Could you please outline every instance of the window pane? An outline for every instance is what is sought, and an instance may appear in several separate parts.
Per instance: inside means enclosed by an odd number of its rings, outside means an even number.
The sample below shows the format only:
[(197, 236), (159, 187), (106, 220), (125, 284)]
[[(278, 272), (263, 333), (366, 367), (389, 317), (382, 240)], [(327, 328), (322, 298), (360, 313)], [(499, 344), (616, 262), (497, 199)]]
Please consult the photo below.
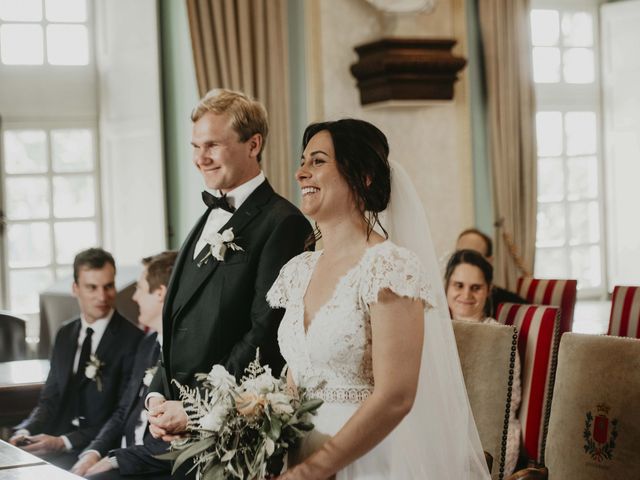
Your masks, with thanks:
[(42, 9), (41, 0), (0, 0), (0, 19), (7, 21), (40, 21), (42, 18)]
[(600, 234), (599, 231), (599, 214), (597, 202), (594, 201), (590, 202), (571, 203), (569, 206), (569, 220), (571, 234), (570, 237), (570, 245), (578, 245), (588, 243), (595, 243), (599, 241)]
[(43, 219), (49, 218), (49, 188), (47, 179), (40, 177), (10, 177), (5, 180), (6, 189), (7, 211), (8, 220)]
[(75, 130), (52, 130), (51, 134), (53, 172), (82, 172), (91, 171), (93, 167), (93, 158), (92, 135), (90, 130), (82, 129)]
[(89, 53), (87, 28), (83, 25), (47, 25), (47, 45), (48, 63), (55, 65), (87, 65), (89, 62)]
[(76, 254), (82, 250), (96, 245), (97, 239), (95, 222), (91, 221), (80, 221), (76, 222), (60, 222), (54, 224), (55, 241), (57, 252), (56, 260), (58, 263), (71, 264)]
[(6, 25), (0, 25), (0, 54), (2, 62), (7, 65), (43, 65), (43, 34), (41, 25), (17, 24)]
[(601, 282), (600, 246), (590, 246), (588, 247), (578, 247), (572, 248), (570, 253), (571, 265), (571, 277), (578, 279), (578, 288), (592, 288), (600, 286)]
[(563, 14), (562, 24), (563, 42), (565, 46), (585, 47), (589, 47), (593, 45), (593, 25), (592, 14), (585, 12), (574, 12)]
[(8, 263), (11, 268), (35, 267), (48, 265), (51, 261), (51, 253), (50, 248), (51, 242), (49, 225), (44, 222), (33, 222), (35, 223), (15, 224), (8, 225), (8, 250), (9, 254)]
[(537, 148), (539, 156), (557, 156), (561, 154), (563, 149), (562, 126), (562, 116), (560, 112), (537, 112), (536, 117)]
[(592, 49), (580, 48), (571, 48), (564, 51), (563, 66), (564, 79), (568, 83), (581, 84), (594, 83), (594, 58)]
[(45, 0), (45, 10), (47, 20), (54, 22), (83, 22), (87, 20), (86, 0)]
[(565, 124), (567, 143), (567, 148), (566, 150), (568, 155), (579, 155), (592, 154), (596, 153), (596, 116), (594, 112), (569, 112), (565, 114)]
[(536, 246), (540, 247), (561, 246), (565, 244), (565, 216), (563, 204), (539, 204), (537, 215), (537, 229)]
[(37, 269), (39, 270), (17, 271), (10, 272), (10, 294), (11, 310), (20, 313), (36, 313), (39, 309), (39, 293), (49, 287), (53, 280), (52, 272), (48, 269)]
[(54, 217), (59, 218), (82, 217), (90, 217), (94, 215), (95, 211), (95, 197), (93, 176), (88, 175), (66, 177), (60, 176), (54, 176), (53, 183), (54, 194), (53, 198), (54, 208)]
[(555, 10), (547, 10), (533, 9), (530, 15), (532, 43), (536, 46), (548, 46), (557, 45), (559, 38), (559, 12)]
[(10, 174), (27, 173), (43, 173), (47, 171), (46, 147), (46, 132), (37, 130), (25, 130), (19, 131), (16, 130), (12, 131), (6, 131), (4, 135), (5, 163), (5, 171)]
[(56, 268), (56, 279), (70, 278), (71, 280), (73, 273), (73, 267), (71, 266), (65, 266), (67, 267), (62, 267)]
[(532, 53), (534, 77), (534, 81), (537, 83), (558, 83), (560, 80), (560, 51), (558, 48), (548, 47), (534, 47)]
[(538, 173), (537, 178), (538, 202), (561, 201), (564, 197), (564, 175), (562, 162), (562, 158), (556, 157), (551, 158), (542, 158), (538, 159)]
[(597, 158), (593, 156), (587, 157), (576, 157), (568, 159), (568, 196), (569, 200), (576, 200), (596, 198), (598, 194), (598, 181)]
[(537, 249), (536, 253), (534, 274), (536, 278), (568, 278), (568, 271), (566, 250), (562, 248), (555, 248), (553, 249)]

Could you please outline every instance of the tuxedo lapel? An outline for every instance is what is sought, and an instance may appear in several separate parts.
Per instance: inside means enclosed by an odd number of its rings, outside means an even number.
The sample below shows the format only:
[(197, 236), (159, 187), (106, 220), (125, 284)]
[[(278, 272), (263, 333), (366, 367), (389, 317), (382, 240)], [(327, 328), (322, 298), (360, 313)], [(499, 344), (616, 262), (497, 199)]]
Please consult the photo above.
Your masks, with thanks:
[[(157, 362), (160, 352), (160, 346), (157, 341), (157, 334), (153, 333), (146, 336), (141, 342), (139, 347), (140, 351), (138, 355), (139, 361), (134, 365), (134, 369), (132, 373), (132, 379), (137, 379), (137, 383), (135, 386), (135, 395), (132, 396), (132, 400), (128, 407), (127, 413), (124, 418), (128, 418), (133, 410), (135, 410), (136, 405), (140, 402), (140, 398), (146, 396), (146, 387), (143, 382), (146, 375), (147, 370), (155, 366)], [(137, 411), (136, 420), (139, 414)]]
[[(200, 218), (188, 235), (180, 250), (175, 262), (173, 270), (167, 287), (168, 295), (163, 306), (163, 318), (172, 318), (173, 302), (178, 289), (177, 283), (181, 278), (185, 262), (194, 260), (191, 258), (192, 250), (191, 246), (194, 246), (202, 229), (208, 218), (211, 208), (208, 208), (204, 214)], [(170, 332), (170, 329), (166, 329), (167, 325), (165, 325), (166, 331)]]
[(68, 385), (73, 373), (73, 364), (77, 350), (78, 342), (78, 338), (80, 331), (81, 323), (80, 319), (76, 319), (69, 335), (60, 338), (61, 342), (64, 342), (60, 349), (60, 355), (59, 364), (54, 367), (65, 373), (62, 375), (60, 391), (64, 392)]
[[(247, 199), (233, 215), (230, 219), (219, 231), (220, 233), (232, 227), (235, 239), (234, 242), (242, 248), (242, 232), (259, 213), (266, 202), (274, 195), (274, 191), (266, 179)], [(191, 300), (200, 287), (215, 271), (221, 262), (210, 256), (207, 263), (202, 264), (188, 288), (189, 295), (184, 298), (181, 305), (175, 306), (172, 315), (173, 319), (179, 318), (181, 311)], [(197, 240), (197, 238), (190, 238), (196, 235), (202, 229), (202, 224), (200, 221), (197, 226), (191, 233), (181, 252), (182, 262), (180, 266), (182, 270), (185, 261), (193, 261), (187, 253), (192, 251), (191, 247)], [(172, 276), (172, 280), (178, 277), (183, 272), (177, 272)], [(171, 316), (171, 311), (166, 312)], [(187, 252), (186, 259), (184, 253)]]

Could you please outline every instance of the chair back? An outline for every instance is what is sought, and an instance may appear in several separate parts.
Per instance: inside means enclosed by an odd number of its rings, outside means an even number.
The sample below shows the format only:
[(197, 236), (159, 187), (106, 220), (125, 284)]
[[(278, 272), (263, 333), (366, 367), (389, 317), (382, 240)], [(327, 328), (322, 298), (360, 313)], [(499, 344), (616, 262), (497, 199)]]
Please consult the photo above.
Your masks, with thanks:
[(515, 326), (518, 332), (518, 349), (521, 361), (522, 400), (520, 407), (519, 419), (522, 427), (523, 447), (528, 458), (538, 464), (544, 464), (545, 443), (557, 362), (557, 349), (559, 336), (560, 308), (551, 306), (505, 303), (498, 308), (498, 323)]
[(16, 360), (22, 360), (26, 359), (26, 320), (8, 313), (0, 312), (0, 362), (4, 362)]
[(560, 344), (556, 386), (553, 397), (553, 406), (549, 426), (546, 461), (550, 480), (576, 479), (585, 480), (640, 479), (640, 374), (640, 340), (602, 335), (572, 334), (563, 335)]
[(484, 451), (493, 457), (492, 479), (501, 480), (504, 476), (504, 471), (507, 439), (517, 335), (514, 327), (458, 321), (453, 321), (453, 328), (470, 405)]
[(612, 299), (611, 310), (608, 331), (608, 335), (628, 337), (636, 338), (640, 338), (640, 286), (615, 286)]
[(577, 280), (544, 279), (526, 278), (522, 277), (517, 280), (517, 293), (531, 304), (548, 305), (560, 307), (560, 334), (572, 330), (573, 318), (577, 292)]

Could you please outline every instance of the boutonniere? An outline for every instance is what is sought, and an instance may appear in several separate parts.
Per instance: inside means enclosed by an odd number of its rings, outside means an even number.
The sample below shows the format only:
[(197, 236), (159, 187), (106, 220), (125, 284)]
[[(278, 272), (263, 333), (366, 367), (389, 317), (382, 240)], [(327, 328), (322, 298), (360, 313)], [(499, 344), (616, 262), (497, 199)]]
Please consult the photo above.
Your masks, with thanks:
[(101, 369), (104, 365), (104, 362), (100, 361), (96, 355), (92, 354), (89, 361), (87, 363), (85, 369), (85, 376), (92, 381), (96, 382), (98, 391), (102, 392), (102, 380)]
[(200, 260), (197, 265), (199, 267), (207, 263), (211, 256), (219, 261), (223, 261), (226, 253), (229, 248), (235, 251), (243, 251), (243, 248), (233, 242), (235, 238), (232, 227), (220, 233), (214, 232), (204, 236), (209, 248), (205, 257)]
[(146, 368), (145, 374), (143, 378), (143, 384), (147, 387), (149, 387), (154, 376), (155, 376), (158, 366), (154, 366), (147, 369)]

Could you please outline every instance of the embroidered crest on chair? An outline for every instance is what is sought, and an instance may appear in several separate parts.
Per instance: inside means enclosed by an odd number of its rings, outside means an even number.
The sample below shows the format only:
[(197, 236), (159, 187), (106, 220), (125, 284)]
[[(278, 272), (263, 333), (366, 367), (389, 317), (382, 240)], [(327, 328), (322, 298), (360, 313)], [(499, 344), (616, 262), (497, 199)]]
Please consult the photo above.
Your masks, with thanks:
[(600, 463), (607, 459), (611, 461), (616, 444), (618, 419), (609, 419), (608, 415), (610, 407), (603, 403), (597, 405), (595, 418), (590, 410), (586, 413), (585, 426), (583, 433), (583, 437), (586, 442), (584, 446), (585, 453), (589, 454), (594, 461)]

